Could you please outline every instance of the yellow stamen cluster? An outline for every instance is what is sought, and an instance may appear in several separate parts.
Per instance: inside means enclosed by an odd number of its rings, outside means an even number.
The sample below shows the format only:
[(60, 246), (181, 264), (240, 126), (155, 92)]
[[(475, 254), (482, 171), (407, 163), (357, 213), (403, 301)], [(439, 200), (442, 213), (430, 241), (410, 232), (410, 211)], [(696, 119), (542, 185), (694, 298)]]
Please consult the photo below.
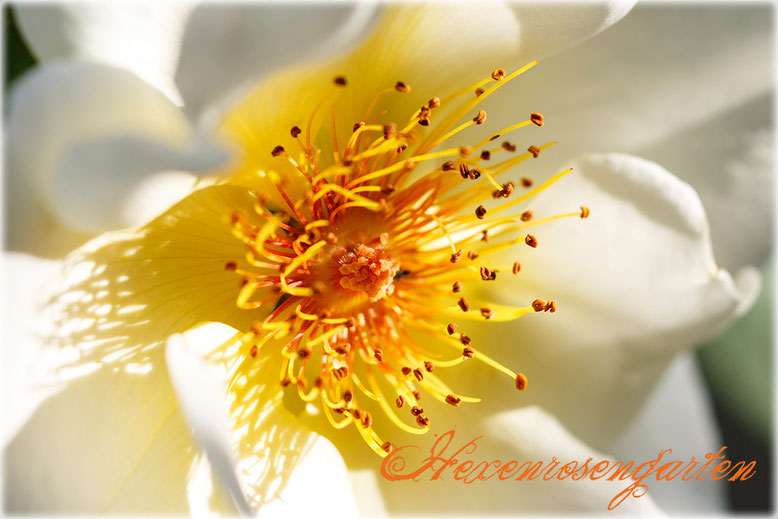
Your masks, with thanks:
[[(522, 243), (537, 248), (538, 240), (523, 229), (558, 218), (572, 216), (588, 217), (589, 209), (534, 220), (532, 210), (516, 216), (508, 210), (532, 197), (569, 173), (566, 169), (533, 189), (529, 179), (497, 183), (497, 177), (528, 158), (535, 158), (554, 143), (529, 147), (526, 153), (497, 160), (516, 151), (516, 146), (506, 141), (494, 146), (490, 143), (521, 127), (543, 125), (543, 117), (536, 113), (471, 145), (439, 149), (444, 143), (468, 127), (486, 123), (487, 113), (476, 105), (506, 83), (534, 66), (534, 62), (510, 74), (498, 68), (487, 78), (445, 97), (434, 97), (414, 112), (404, 125), (381, 121), (383, 114), (372, 114), (379, 96), (409, 93), (411, 86), (402, 81), (379, 93), (342, 147), (332, 132), (332, 158), (324, 157), (311, 135), (313, 114), (307, 124), (290, 128), (299, 149), (292, 153), (280, 145), (266, 151), (275, 161), (290, 163), (307, 185), (302, 196), (291, 196), (288, 179), (272, 171), (263, 172), (278, 193), (273, 203), (267, 193), (257, 196), (254, 214), (231, 214), (234, 235), (246, 244), (247, 269), (229, 261), (224, 267), (242, 277), (243, 284), (237, 299), (238, 307), (265, 315), (239, 340), (249, 362), (258, 358), (268, 340), (282, 341), (284, 358), (279, 380), (284, 387), (294, 386), (301, 400), (318, 403), (331, 424), (338, 429), (353, 424), (374, 451), (384, 456), (393, 447), (375, 432), (373, 414), (378, 409), (398, 427), (415, 435), (428, 431), (431, 422), (420, 403), (423, 390), (434, 399), (453, 406), (480, 400), (456, 393), (438, 375), (469, 359), (479, 360), (511, 377), (520, 391), (527, 387), (527, 378), (494, 361), (472, 346), (472, 339), (451, 318), (509, 320), (534, 311), (555, 312), (557, 303), (538, 299), (525, 306), (509, 307), (480, 300), (469, 284), (493, 281), (505, 271), (519, 274), (521, 264), (494, 265), (493, 254)], [(341, 75), (333, 80), (335, 89), (347, 87), (347, 79)], [(492, 197), (505, 200), (487, 209), (484, 204)], [(518, 184), (528, 190), (515, 197)]]

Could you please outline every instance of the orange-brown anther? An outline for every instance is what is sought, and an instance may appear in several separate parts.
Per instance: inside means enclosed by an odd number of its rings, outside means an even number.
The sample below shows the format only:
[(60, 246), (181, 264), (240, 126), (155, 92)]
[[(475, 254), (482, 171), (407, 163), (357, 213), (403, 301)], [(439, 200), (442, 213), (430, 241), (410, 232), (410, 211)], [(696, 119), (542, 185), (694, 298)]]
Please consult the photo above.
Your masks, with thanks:
[(455, 169), (454, 164), (452, 161), (448, 161), (444, 163), (443, 163), (441, 167), (442, 167), (442, 171), (450, 171)]
[(281, 381), (280, 383), (282, 387), (287, 387), (292, 383), (291, 379), (287, 376), (285, 376)]
[(398, 408), (402, 408), (405, 402), (405, 400), (403, 396), (402, 395), (398, 395), (395, 401), (396, 405)]
[(434, 370), (434, 366), (432, 362), (428, 361), (425, 361), (424, 363), (424, 367), (427, 372), (431, 372)]
[(309, 349), (305, 348), (300, 348), (302, 349), (298, 349), (297, 353), (299, 358), (304, 359), (310, 356), (311, 352)]
[(496, 68), (491, 74), (492, 79), (497, 80), (497, 81), (502, 80), (505, 76), (505, 70), (501, 68)]
[(349, 317), (348, 321), (345, 324), (346, 327), (350, 329), (353, 329), (356, 325), (356, 321), (353, 317)]
[(422, 414), (423, 413), (423, 409), (417, 406), (413, 406), (411, 409), (411, 412), (413, 416), (418, 416)]
[(512, 144), (508, 141), (504, 141), (501, 146), (507, 151), (511, 152), (515, 152), (516, 148), (516, 146)]
[(525, 239), (525, 243), (529, 246), (533, 248), (535, 248), (538, 246), (538, 242), (534, 235), (528, 233)]
[(463, 251), (459, 250), (456, 252), (451, 254), (450, 258), (450, 262), (452, 263), (456, 263), (461, 260), (462, 252)]
[(348, 376), (349, 372), (348, 368), (344, 366), (342, 366), (334, 371), (335, 377), (339, 380), (344, 378)]
[(418, 122), (421, 126), (425, 126), (426, 127), (430, 125), (430, 121), (429, 117), (420, 117)]
[(583, 219), (588, 218), (590, 211), (588, 207), (584, 206), (580, 206), (581, 210), (580, 217)]
[(547, 303), (544, 309), (544, 310), (548, 312), (553, 313), (556, 311), (556, 302), (553, 300)]
[(421, 399), (422, 395), (420, 391), (418, 390), (413, 390), (412, 393), (413, 394), (415, 399), (418, 401)]
[(487, 115), (486, 113), (482, 108), (478, 113), (473, 119), (474, 122), (478, 125), (482, 124), (486, 121)]
[(461, 177), (465, 179), (469, 177), (470, 171), (469, 167), (465, 164), (464, 163), (460, 163), (459, 170)]
[(290, 131), (292, 138), (297, 138), (302, 132), (302, 130), (297, 126), (293, 126)]
[(394, 446), (392, 443), (387, 441), (388, 442), (384, 442), (381, 446), (381, 449), (386, 452), (389, 453), (393, 450)]
[(423, 427), (429, 426), (430, 422), (428, 418), (424, 415), (420, 415), (416, 417), (417, 424)]
[(334, 84), (338, 86), (345, 86), (347, 85), (347, 81), (345, 77), (346, 76), (339, 75), (341, 76), (336, 76), (333, 80)]
[(481, 177), (481, 171), (477, 168), (473, 167), (475, 168), (470, 168), (469, 175), (468, 175), (470, 179), (475, 180)]
[(321, 389), (323, 386), (323, 381), (321, 377), (317, 377), (314, 381), (314, 385), (316, 388)]
[(459, 148), (459, 152), (462, 157), (466, 157), (470, 156), (473, 152), (473, 147), (471, 146), (460, 146)]
[(334, 347), (334, 351), (340, 355), (344, 355), (348, 354), (351, 349), (351, 347), (350, 343), (339, 343)]
[(544, 311), (545, 308), (547, 303), (543, 300), (541, 299), (537, 299), (532, 302), (532, 306), (535, 312), (539, 312)]
[(529, 210), (528, 210), (526, 211), (525, 211), (521, 214), (520, 219), (525, 222), (530, 221), (533, 217), (533, 211)]
[(237, 270), (237, 263), (233, 262), (227, 262), (225, 265), (225, 270), (229, 271), (233, 271)]
[(494, 313), (492, 309), (488, 307), (480, 308), (480, 312), (482, 316), (486, 319), (492, 319), (494, 315)]
[(530, 116), (530, 119), (532, 123), (540, 127), (544, 125), (542, 114), (533, 112)]
[(455, 396), (456, 395), (448, 394), (445, 399), (446, 403), (447, 403), (453, 406), (457, 406), (461, 403), (461, 399)]
[(395, 123), (390, 123), (383, 126), (383, 137), (387, 140), (393, 138), (397, 135), (397, 127)]
[(454, 323), (449, 323), (446, 329), (449, 335), (453, 335), (457, 330), (458, 328), (456, 324)]
[(461, 297), (458, 302), (459, 307), (461, 308), (463, 312), (466, 312), (470, 310), (470, 305), (468, 301), (463, 297)]
[(354, 395), (352, 391), (350, 390), (346, 390), (343, 394), (343, 400), (347, 403), (351, 402), (353, 399)]
[(381, 348), (376, 348), (373, 355), (377, 362), (381, 363), (383, 360), (383, 350), (379, 349)]
[(488, 229), (482, 231), (482, 236), (481, 241), (486, 242), (490, 241), (489, 240), (489, 238)]
[(475, 354), (475, 350), (473, 348), (469, 347), (465, 347), (463, 350), (463, 356), (466, 358), (473, 358)]
[(480, 155), (480, 157), (481, 159), (486, 161), (490, 160), (491, 156), (491, 154), (489, 150), (483, 150)]
[(476, 97), (478, 97), (483, 94), (485, 90), (484, 89), (479, 87), (479, 88), (476, 89), (475, 92), (474, 91)]
[(362, 121), (355, 123), (353, 127), (352, 132), (355, 132), (366, 125), (366, 123)]
[(528, 188), (532, 186), (533, 185), (533, 181), (531, 179), (524, 177), (522, 177), (521, 180), (522, 186), (526, 188)]
[(480, 273), (482, 280), (495, 280), (496, 278), (496, 271), (491, 270), (487, 267), (483, 266), (480, 270)]
[(470, 251), (469, 251), (467, 255), (468, 259), (473, 260), (477, 259), (479, 255), (477, 251), (472, 250)]
[(405, 83), (401, 81), (397, 81), (394, 87), (396, 91), (403, 93), (405, 93), (410, 92), (411, 88), (410, 86)]
[(472, 341), (470, 337), (465, 333), (464, 332), (460, 334), (460, 341), (464, 346), (468, 346)]
[(270, 154), (274, 157), (278, 157), (280, 155), (285, 153), (285, 150), (283, 146), (279, 145), (275, 147), (274, 147)]
[(452, 292), (454, 293), (458, 293), (462, 291), (463, 287), (462, 283), (459, 281), (457, 281), (453, 283), (452, 288)]
[(366, 411), (365, 412), (361, 421), (362, 425), (366, 428), (370, 427), (372, 424), (372, 416), (370, 412)]
[(521, 266), (519, 262), (517, 261), (516, 260), (513, 264), (512, 269), (512, 273), (514, 274), (518, 274), (521, 270)]
[(422, 381), (424, 377), (423, 373), (420, 369), (416, 368), (413, 370), (413, 374), (416, 379), (420, 382)]
[(250, 350), (250, 354), (252, 358), (256, 358), (256, 357), (258, 353), (258, 347), (255, 345), (253, 345)]
[(537, 146), (531, 145), (527, 150), (528, 152), (532, 154), (534, 158), (537, 158), (539, 155), (541, 150)]
[(527, 378), (524, 374), (520, 373), (517, 373), (515, 381), (516, 387), (519, 391), (523, 391), (526, 387), (528, 382)]
[(411, 374), (412, 370), (410, 367), (403, 367), (402, 366), (401, 371), (404, 376), (407, 376)]
[(476, 208), (475, 213), (478, 219), (483, 219), (485, 216), (487, 212), (484, 206), (480, 205)]
[(432, 97), (428, 102), (427, 106), (431, 109), (433, 109), (439, 107), (441, 103), (441, 101), (439, 97)]

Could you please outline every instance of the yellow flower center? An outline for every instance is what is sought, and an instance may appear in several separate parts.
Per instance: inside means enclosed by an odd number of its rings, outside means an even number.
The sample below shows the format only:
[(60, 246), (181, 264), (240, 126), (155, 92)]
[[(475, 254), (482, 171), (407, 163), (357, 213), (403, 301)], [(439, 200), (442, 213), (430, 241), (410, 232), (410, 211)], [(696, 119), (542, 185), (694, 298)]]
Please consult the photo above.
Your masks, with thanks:
[[(294, 386), (303, 402), (317, 401), (334, 428), (355, 425), (372, 450), (384, 456), (393, 447), (374, 430), (373, 417), (377, 411), (406, 432), (425, 433), (432, 424), (421, 403), (422, 393), (453, 407), (480, 399), (456, 393), (438, 375), (470, 359), (479, 360), (513, 378), (516, 389), (525, 390), (527, 379), (478, 351), (464, 329), (463, 320), (511, 320), (530, 312), (556, 312), (556, 302), (538, 299), (513, 307), (482, 300), (476, 285), (519, 274), (521, 266), (517, 260), (501, 265), (495, 253), (517, 246), (538, 247), (538, 239), (527, 229), (560, 217), (588, 216), (588, 209), (536, 219), (531, 211), (515, 214), (512, 209), (571, 172), (564, 170), (535, 187), (528, 177), (500, 183), (497, 178), (528, 158), (534, 158), (554, 143), (528, 147), (527, 152), (515, 156), (516, 146), (507, 141), (494, 142), (517, 128), (544, 125), (540, 113), (488, 136), (470, 146), (440, 147), (466, 128), (486, 123), (486, 112), (475, 107), (509, 80), (534, 67), (535, 61), (509, 75), (499, 68), (489, 77), (443, 98), (433, 97), (411, 115), (405, 124), (383, 121), (385, 113), (373, 113), (381, 96), (407, 94), (411, 87), (402, 81), (378, 94), (366, 110), (364, 120), (353, 122), (353, 132), (341, 146), (334, 130), (337, 114), (333, 109), (333, 131), (329, 134), (313, 124), (317, 112), (328, 104), (328, 97), (320, 103), (306, 124), (289, 129), (297, 150), (278, 145), (266, 152), (280, 165), (298, 172), (296, 179), (270, 170), (256, 173), (276, 191), (258, 193), (254, 214), (232, 213), (233, 234), (246, 245), (247, 257), (226, 264), (244, 279), (236, 304), (243, 310), (266, 310), (240, 341), (247, 363), (258, 357), (269, 340), (281, 340), (284, 359), (279, 382), (285, 387)], [(335, 78), (334, 91), (348, 88), (346, 77)], [(329, 138), (330, 156), (322, 154), (322, 137)]]

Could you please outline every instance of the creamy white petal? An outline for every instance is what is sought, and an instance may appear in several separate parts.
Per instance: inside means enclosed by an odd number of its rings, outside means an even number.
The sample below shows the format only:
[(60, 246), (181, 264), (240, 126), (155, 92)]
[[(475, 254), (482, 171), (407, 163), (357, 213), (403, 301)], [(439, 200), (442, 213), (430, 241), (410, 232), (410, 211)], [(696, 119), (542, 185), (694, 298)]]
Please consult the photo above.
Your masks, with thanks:
[[(617, 459), (649, 459), (664, 449), (672, 449), (671, 459), (689, 460), (692, 456), (699, 460), (704, 460), (704, 455), (710, 452), (717, 453), (723, 444), (707, 389), (692, 352), (685, 352), (676, 357), (661, 378), (636, 417), (619, 437), (603, 446), (604, 450)], [(650, 481), (651, 494), (657, 504), (668, 514), (701, 514), (724, 513), (726, 508), (725, 489), (723, 481), (706, 480), (684, 483), (677, 481)]]
[[(574, 172), (547, 190), (534, 207), (534, 219), (578, 210), (580, 204), (592, 209), (589, 219), (565, 218), (531, 229), (540, 246), (514, 249), (506, 259), (521, 261), (522, 272), (495, 286), (502, 302), (523, 306), (538, 298), (558, 301), (557, 313), (532, 313), (508, 325), (483, 323), (470, 335), (487, 353), (529, 376), (529, 387), (520, 397), (506, 394), (499, 385), (489, 395), (509, 407), (536, 401), (551, 411), (578, 436), (592, 442), (616, 433), (633, 415), (674, 354), (717, 333), (750, 305), (758, 288), (758, 273), (744, 269), (735, 282), (729, 274), (716, 266), (711, 251), (707, 220), (695, 191), (654, 163), (623, 154), (586, 155), (573, 163)], [(486, 376), (471, 392), (493, 387)]]
[(44, 300), (44, 288), (59, 271), (60, 265), (57, 261), (42, 259), (26, 254), (3, 252), (0, 256), (1, 273), (0, 286), (2, 315), (3, 403), (2, 445), (6, 444), (47, 396), (58, 388), (54, 387), (47, 388), (35, 384), (35, 377), (41, 373), (42, 334), (46, 333), (45, 326), (36, 316)]
[(620, 20), (631, 10), (637, 0), (607, 0), (603, 1), (572, 3), (540, 2), (513, 2), (509, 3), (518, 23), (520, 56), (527, 60), (543, 58), (572, 46), (581, 41), (597, 34)]
[(734, 421), (764, 444), (768, 445), (772, 438), (773, 425), (774, 335), (775, 312), (774, 306), (775, 268), (772, 260), (764, 269), (764, 283), (758, 299), (751, 310), (722, 335), (702, 347), (699, 356), (712, 392), (725, 418)]
[[(162, 501), (152, 501), (152, 495), (146, 503), (136, 505), (147, 510), (171, 513), (186, 513), (185, 485), (176, 485), (175, 476), (186, 474), (186, 458), (181, 451), (173, 452), (158, 446), (171, 444), (167, 436), (171, 415), (177, 412), (174, 398), (164, 369), (155, 369), (163, 359), (158, 358), (149, 371), (142, 373), (104, 366), (67, 382), (67, 387), (44, 402), (6, 448), (4, 454), (6, 477), (6, 503), (8, 510), (18, 513), (50, 514), (55, 513), (101, 513), (115, 505), (123, 508), (130, 503), (120, 502), (124, 491), (136, 485), (132, 480), (136, 470), (146, 471), (146, 464), (165, 465), (168, 470), (166, 493), (153, 494)], [(164, 456), (170, 456), (171, 465), (163, 464)]]
[[(18, 82), (12, 93), (7, 141), (9, 152), (9, 188), (13, 193), (9, 210), (14, 223), (9, 236), (11, 248), (35, 249), (38, 241), (45, 242), (45, 236), (36, 235), (36, 223), (52, 214), (62, 226), (87, 234), (139, 223), (132, 198), (134, 188), (142, 187), (154, 174), (170, 170), (196, 170), (211, 167), (225, 157), (219, 150), (193, 134), (186, 118), (168, 99), (130, 72), (91, 63), (60, 62), (46, 65), (33, 71)], [(162, 207), (177, 200), (182, 191), (180, 187), (163, 193)]]
[[(514, 95), (489, 98), (484, 107), (496, 125), (517, 120), (517, 115), (536, 110), (544, 114), (546, 141), (559, 141), (552, 154), (563, 160), (591, 151), (631, 152), (662, 164), (698, 190), (711, 222), (715, 250), (722, 266), (733, 269), (765, 261), (764, 251), (772, 236), (765, 194), (772, 193), (771, 178), (773, 66), (774, 60), (772, 14), (771, 6), (752, 4), (693, 4), (675, 5), (650, 3), (636, 7), (621, 21), (607, 31), (542, 62), (519, 82), (508, 87)], [(538, 171), (539, 164), (528, 164), (524, 170)], [(754, 225), (753, 221), (764, 221), (765, 225)]]
[(21, 3), (15, 6), (21, 30), (36, 56), (44, 61), (61, 58), (86, 60), (122, 68), (133, 72), (158, 89), (174, 102), (180, 102), (180, 95), (173, 79), (186, 23), (194, 6), (192, 2), (116, 1), (77, 1), (52, 3)]
[[(280, 517), (311, 515), (322, 509), (337, 509), (346, 517), (357, 516), (345, 466), (339, 453), (328, 441), (312, 433), (280, 408), (256, 422), (237, 424), (231, 421), (228, 387), (229, 377), (226, 366), (206, 360), (206, 356), (237, 333), (233, 327), (217, 323), (208, 323), (171, 337), (167, 343), (167, 364), (180, 402), (197, 440), (206, 453), (220, 481), (229, 489), (238, 509), (245, 513), (250, 513), (250, 508), (258, 508), (261, 516)], [(258, 446), (262, 450), (273, 449), (268, 455), (287, 453), (287, 462), (278, 473), (246, 466), (245, 460), (240, 460), (232, 445), (231, 428), (244, 425), (255, 431), (259, 427), (266, 428), (270, 434), (266, 436), (273, 444)], [(260, 484), (265, 488), (275, 490), (267, 495), (251, 496), (251, 488)], [(300, 452), (287, 452), (294, 444), (300, 448)], [(309, 441), (299, 444), (300, 436), (310, 436)], [(251, 481), (251, 477), (262, 477), (268, 481)], [(272, 375), (277, 387), (277, 370), (273, 370)], [(263, 379), (255, 376), (255, 383), (261, 384)], [(247, 497), (262, 505), (250, 504)], [(258, 460), (261, 465), (268, 460)]]
[(193, 12), (185, 33), (176, 80), (190, 114), (195, 116), (210, 105), (217, 103), (245, 88), (247, 82), (256, 81), (275, 69), (322, 58), (330, 59), (357, 43), (367, 34), (378, 12), (378, 4), (374, 2), (329, 4), (308, 3), (289, 5), (279, 3), (259, 4), (202, 4)]
[(775, 137), (773, 116), (774, 94), (768, 93), (746, 100), (741, 104), (723, 112), (712, 113), (710, 117), (693, 126), (670, 134), (659, 142), (639, 150), (639, 154), (659, 163), (693, 186), (699, 194), (711, 222), (711, 233), (714, 253), (720, 265), (725, 268), (735, 270), (745, 265), (761, 265), (769, 258), (774, 246), (774, 232), (773, 215), (775, 203), (774, 188)]
[(191, 426), (199, 445), (203, 448), (220, 481), (226, 486), (238, 510), (244, 515), (250, 515), (250, 507), (238, 480), (236, 455), (230, 445), (229, 408), (227, 400), (227, 385), (225, 371), (218, 366), (205, 361), (203, 348), (216, 347), (234, 335), (236, 330), (226, 325), (215, 323), (210, 323), (170, 337), (167, 341), (166, 350), (166, 358), (168, 370), (184, 414)]

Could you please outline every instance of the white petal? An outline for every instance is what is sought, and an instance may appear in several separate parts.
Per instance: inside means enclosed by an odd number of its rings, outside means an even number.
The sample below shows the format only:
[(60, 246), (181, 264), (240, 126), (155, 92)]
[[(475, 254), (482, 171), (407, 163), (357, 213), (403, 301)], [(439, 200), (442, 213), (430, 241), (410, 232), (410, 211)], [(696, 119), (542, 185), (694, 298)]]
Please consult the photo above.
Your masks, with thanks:
[[(157, 172), (169, 170), (195, 170), (209, 167), (223, 159), (223, 154), (204, 143), (197, 142), (185, 117), (170, 101), (130, 72), (88, 63), (63, 62), (40, 67), (19, 81), (12, 92), (10, 122), (7, 134), (10, 163), (11, 214), (15, 224), (10, 229), (11, 247), (35, 248), (35, 224), (46, 214), (54, 215), (61, 225), (82, 232), (90, 233), (137, 223), (137, 215), (129, 212), (132, 192)], [(171, 204), (181, 193), (180, 189), (167, 192), (164, 201)]]
[(771, 68), (773, 58), (771, 12), (769, 6), (747, 5), (687, 5), (647, 4), (637, 7), (611, 28), (577, 46), (543, 61), (512, 87), (517, 97), (507, 110), (491, 110), (490, 122), (515, 121), (515, 112), (536, 111), (544, 113), (547, 131), (572, 156), (591, 151), (634, 151), (740, 105), (756, 96), (771, 91), (774, 83)]
[(775, 286), (775, 266), (771, 263), (764, 268), (764, 285), (757, 301), (749, 312), (722, 335), (700, 349), (700, 359), (712, 392), (724, 418), (736, 423), (765, 445), (771, 441), (773, 425), (773, 368), (774, 292), (770, 288)]
[[(540, 244), (536, 250), (528, 247), (511, 250), (511, 258), (521, 261), (522, 273), (497, 286), (503, 302), (524, 306), (539, 298), (558, 301), (557, 313), (532, 313), (507, 326), (482, 325), (478, 335), (470, 334), (488, 353), (529, 376), (529, 386), (520, 399), (514, 398), (504, 405), (516, 405), (527, 398), (553, 411), (575, 434), (592, 442), (613, 434), (629, 420), (672, 357), (681, 349), (693, 346), (721, 330), (750, 305), (759, 286), (757, 273), (745, 270), (735, 283), (727, 272), (716, 268), (711, 251), (706, 217), (695, 191), (656, 164), (626, 155), (587, 155), (572, 164), (574, 172), (547, 190), (534, 209), (536, 219), (577, 210), (579, 205), (589, 205), (592, 215), (585, 220), (566, 218), (532, 229)], [(479, 340), (480, 333), (491, 335), (492, 341)]]
[[(275, 465), (279, 460), (258, 460), (269, 470), (243, 469), (232, 446), (227, 385), (228, 375), (224, 367), (204, 359), (205, 355), (235, 335), (236, 329), (217, 323), (208, 323), (172, 337), (167, 342), (167, 363), (179, 400), (196, 438), (205, 451), (220, 480), (230, 491), (239, 510), (249, 514), (250, 506), (245, 494), (250, 495), (249, 485), (259, 485), (269, 490), (266, 495), (254, 496), (261, 501), (260, 512), (261, 516), (280, 517), (312, 515), (316, 510), (336, 508), (346, 516), (357, 516), (344, 463), (338, 451), (325, 439), (313, 434), (282, 409), (275, 410), (270, 418), (264, 416), (260, 422), (244, 424), (253, 429), (259, 426), (267, 429), (266, 439), (272, 443), (258, 447), (269, 456), (282, 455), (280, 467)], [(268, 480), (261, 482), (247, 480), (255, 475)]]
[(309, 3), (296, 5), (262, 4), (201, 5), (193, 12), (185, 33), (176, 80), (191, 115), (196, 115), (210, 104), (220, 101), (245, 86), (246, 82), (255, 81), (277, 68), (319, 58), (331, 58), (358, 42), (367, 32), (378, 11), (376, 2), (361, 2), (353, 4), (323, 4)]
[(36, 56), (44, 61), (60, 58), (81, 59), (118, 67), (131, 71), (161, 91), (174, 102), (180, 102), (180, 95), (173, 80), (185, 26), (194, 4), (185, 1), (169, 2), (138, 1), (130, 2), (110, 2), (90, 1), (84, 2), (50, 3), (22, 3), (15, 6), (21, 29)]
[(745, 265), (763, 265), (773, 248), (774, 172), (775, 137), (772, 114), (774, 94), (766, 93), (724, 112), (712, 113), (710, 117), (691, 127), (670, 134), (660, 141), (639, 151), (640, 156), (649, 157), (673, 172), (696, 189), (710, 218), (713, 247), (719, 265), (734, 270)]
[[(618, 459), (649, 459), (657, 453), (668, 448), (672, 448), (672, 459), (687, 460), (693, 456), (699, 460), (708, 452), (717, 452), (723, 445), (706, 387), (696, 364), (693, 352), (688, 352), (677, 356), (662, 377), (638, 415), (621, 435), (605, 447), (606, 451)], [(725, 509), (724, 484), (720, 481), (706, 479), (702, 481), (695, 481), (692, 489), (678, 482), (651, 481), (650, 488), (652, 496), (658, 505), (669, 514), (702, 514), (723, 513)]]
[[(644, 4), (638, 6), (609, 30), (539, 64), (516, 85), (510, 103), (500, 103), (508, 96), (486, 100), (485, 108), (496, 126), (516, 121), (519, 114), (537, 110), (544, 114), (546, 139), (532, 138), (536, 143), (554, 140), (560, 142), (551, 153), (561, 161), (591, 151), (613, 151), (633, 153), (664, 165), (696, 189), (710, 218), (715, 254), (721, 265), (734, 270), (748, 264), (761, 264), (772, 240), (771, 211), (773, 138), (771, 117), (774, 82), (772, 67), (774, 62), (772, 8), (753, 4), (705, 5)], [(539, 164), (527, 164), (523, 171), (537, 171)]]
[(597, 34), (618, 21), (627, 14), (636, 2), (636, 0), (603, 0), (594, 2), (583, 2), (574, 4), (564, 3), (543, 3), (513, 2), (509, 4), (518, 22), (520, 39), (519, 43), (520, 55), (527, 60), (543, 58), (572, 46), (581, 41)]
[(2, 300), (3, 344), (2, 356), (3, 362), (3, 419), (2, 442), (4, 446), (31, 415), (37, 407), (55, 388), (47, 388), (35, 385), (32, 381), (33, 373), (40, 373), (42, 345), (45, 329), (37, 316), (40, 305), (44, 302), (42, 297), (43, 289), (60, 268), (59, 262), (37, 258), (29, 255), (5, 252), (0, 257), (2, 268), (0, 291), (3, 296)]
[(235, 455), (230, 445), (229, 410), (224, 370), (213, 364), (207, 362), (202, 358), (206, 352), (196, 350), (205, 346), (215, 347), (227, 340), (235, 334), (236, 330), (226, 325), (210, 323), (181, 334), (174, 335), (167, 339), (166, 354), (167, 366), (183, 412), (191, 426), (199, 444), (205, 451), (209, 460), (220, 480), (227, 488), (235, 503), (237, 509), (244, 515), (250, 514), (250, 507), (238, 480)]
[(165, 370), (153, 369), (144, 373), (131, 372), (127, 369), (102, 367), (68, 382), (67, 387), (44, 402), (6, 448), (4, 454), (6, 477), (6, 505), (10, 511), (40, 514), (63, 513), (98, 513), (115, 506), (122, 508), (132, 504), (121, 500), (124, 490), (131, 492), (138, 482), (132, 480), (137, 469), (144, 473), (150, 465), (164, 468), (170, 472), (160, 475), (159, 483), (165, 482), (167, 492), (153, 495), (162, 500), (158, 502), (149, 495), (146, 502), (133, 505), (157, 513), (187, 513), (185, 485), (175, 477), (184, 477), (187, 471), (185, 452), (178, 450), (174, 452), (159, 446), (173, 443), (168, 427), (174, 427), (170, 417), (177, 410)]

